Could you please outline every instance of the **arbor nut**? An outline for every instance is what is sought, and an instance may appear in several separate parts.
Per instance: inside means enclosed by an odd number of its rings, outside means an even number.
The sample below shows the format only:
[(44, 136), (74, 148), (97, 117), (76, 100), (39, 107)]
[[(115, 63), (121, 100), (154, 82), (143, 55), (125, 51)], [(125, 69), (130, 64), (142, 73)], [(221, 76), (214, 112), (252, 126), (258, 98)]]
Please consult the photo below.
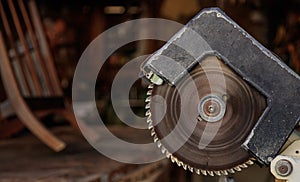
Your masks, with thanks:
[(278, 161), (277, 161), (275, 165), (275, 169), (277, 174), (283, 177), (289, 176), (292, 172), (293, 168), (292, 164), (287, 160), (286, 159), (282, 159)]

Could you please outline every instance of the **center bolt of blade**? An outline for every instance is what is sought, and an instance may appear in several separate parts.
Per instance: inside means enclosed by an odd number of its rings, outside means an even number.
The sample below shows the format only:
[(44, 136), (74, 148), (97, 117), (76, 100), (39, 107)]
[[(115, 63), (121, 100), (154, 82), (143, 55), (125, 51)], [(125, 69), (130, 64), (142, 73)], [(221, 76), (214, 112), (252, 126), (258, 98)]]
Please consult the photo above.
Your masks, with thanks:
[(198, 110), (200, 117), (208, 122), (215, 122), (221, 120), (225, 114), (226, 108), (226, 103), (218, 96), (210, 94), (211, 95), (207, 95), (201, 99), (198, 106)]

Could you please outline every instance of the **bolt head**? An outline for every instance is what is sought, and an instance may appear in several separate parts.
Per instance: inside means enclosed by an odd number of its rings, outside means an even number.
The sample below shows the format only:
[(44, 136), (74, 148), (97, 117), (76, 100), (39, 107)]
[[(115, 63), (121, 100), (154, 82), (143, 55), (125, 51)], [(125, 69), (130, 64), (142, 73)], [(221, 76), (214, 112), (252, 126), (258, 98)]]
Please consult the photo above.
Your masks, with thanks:
[(277, 174), (283, 177), (289, 176), (291, 173), (293, 169), (291, 162), (285, 159), (280, 159), (282, 160), (277, 161), (275, 165), (275, 169)]

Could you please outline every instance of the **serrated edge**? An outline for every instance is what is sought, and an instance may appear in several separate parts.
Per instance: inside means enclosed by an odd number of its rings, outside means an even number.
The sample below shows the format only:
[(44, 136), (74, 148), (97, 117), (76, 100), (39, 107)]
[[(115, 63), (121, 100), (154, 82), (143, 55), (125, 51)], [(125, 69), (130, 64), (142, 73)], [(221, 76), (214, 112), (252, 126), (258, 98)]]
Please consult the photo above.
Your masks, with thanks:
[(148, 87), (147, 98), (145, 99), (146, 105), (145, 107), (146, 111), (145, 115), (147, 118), (148, 129), (149, 129), (154, 142), (164, 155), (168, 158), (169, 158), (172, 163), (176, 163), (179, 167), (181, 167), (185, 170), (189, 170), (190, 172), (198, 174), (198, 175), (213, 176), (217, 175), (217, 176), (233, 174), (237, 172), (243, 171), (241, 170), (247, 168), (251, 165), (254, 164), (255, 159), (251, 158), (247, 161), (234, 167), (228, 169), (213, 171), (215, 170), (209, 170), (196, 168), (186, 164), (170, 153), (162, 144), (157, 136), (153, 126), (153, 122), (151, 118), (151, 113), (150, 106), (152, 94), (152, 89), (154, 88), (154, 84), (150, 84)]

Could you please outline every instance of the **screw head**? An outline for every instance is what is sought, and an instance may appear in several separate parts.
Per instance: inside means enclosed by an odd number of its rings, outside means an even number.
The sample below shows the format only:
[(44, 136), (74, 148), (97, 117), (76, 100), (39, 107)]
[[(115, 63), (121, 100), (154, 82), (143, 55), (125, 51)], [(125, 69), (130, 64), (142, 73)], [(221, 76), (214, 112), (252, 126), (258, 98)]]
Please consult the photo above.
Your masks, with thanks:
[(292, 164), (290, 163), (291, 162), (285, 159), (280, 159), (280, 160), (276, 162), (275, 167), (276, 173), (281, 176), (284, 177), (285, 177), (291, 174), (291, 173), (293, 169)]

